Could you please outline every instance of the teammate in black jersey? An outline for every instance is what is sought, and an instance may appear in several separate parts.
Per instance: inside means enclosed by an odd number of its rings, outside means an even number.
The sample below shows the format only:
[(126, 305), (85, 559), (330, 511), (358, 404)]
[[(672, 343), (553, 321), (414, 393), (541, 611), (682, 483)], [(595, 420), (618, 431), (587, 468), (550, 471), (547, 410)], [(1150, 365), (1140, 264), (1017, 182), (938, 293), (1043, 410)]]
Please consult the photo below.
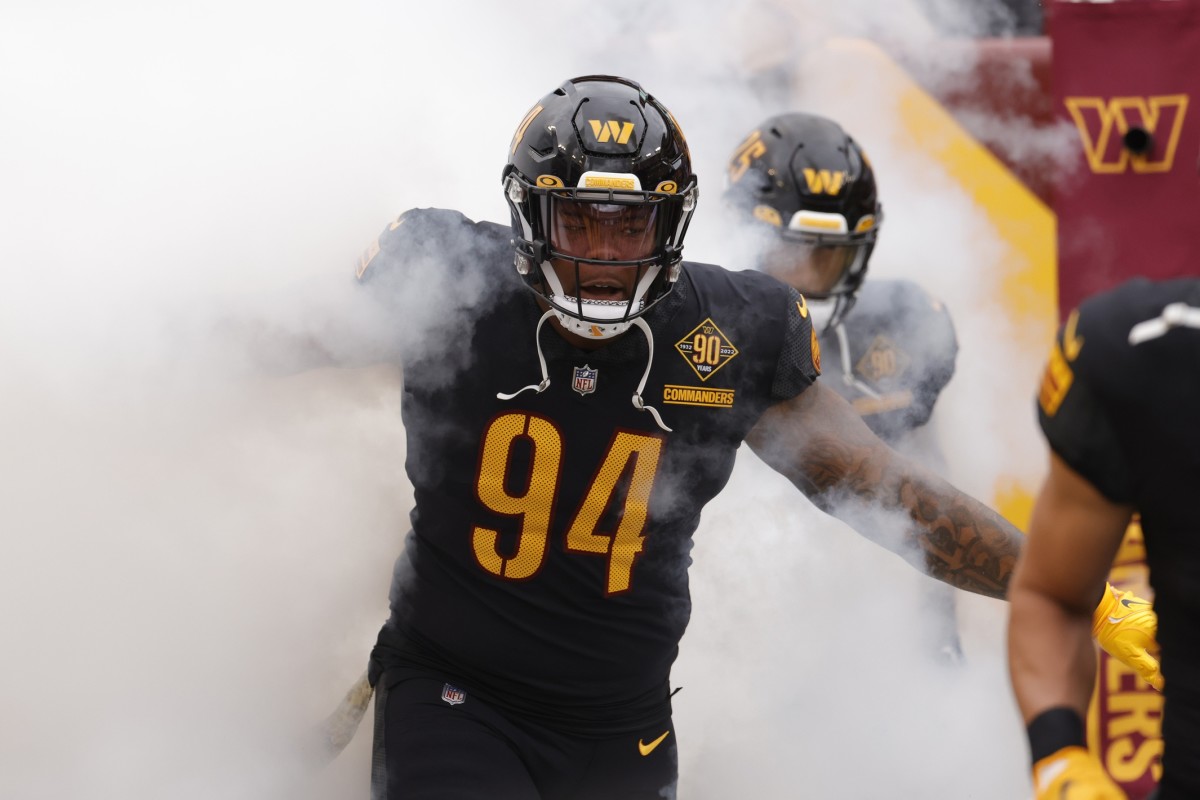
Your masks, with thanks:
[(1159, 626), (1164, 687), (1162, 773), (1157, 800), (1200, 798), (1200, 549), (1195, 506), (1200, 473), (1200, 278), (1158, 282), (1136, 279), (1088, 300), (1069, 316), (1053, 347), (1039, 394), (1039, 416), (1050, 450), (1050, 469), (1036, 503), (1027, 545), (1010, 588), (1009, 664), (1015, 691), (1029, 731), (1038, 800), (1067, 797), (1110, 798), (1125, 797), (1085, 749), (1083, 721), (1094, 680), (1095, 662), (1090, 640), (1094, 628), (1150, 612), (1135, 598), (1108, 594), (1104, 613), (1092, 619), (1091, 609), (1133, 513), (1140, 514)]
[(373, 787), (379, 798), (660, 798), (675, 793), (677, 743), (671, 717), (669, 673), (690, 613), (687, 573), (692, 538), (702, 507), (725, 486), (741, 441), (818, 502), (836, 491), (908, 513), (935, 574), (958, 587), (1001, 598), (1018, 551), (1021, 535), (998, 515), (890, 450), (839, 395), (817, 382), (821, 355), (805, 299), (766, 274), (682, 261), (681, 249), (698, 194), (686, 143), (671, 113), (634, 82), (595, 75), (567, 82), (532, 106), (515, 132), (502, 178), (512, 226), (475, 223), (452, 211), (412, 211), (390, 224), (361, 260), (358, 276), (379, 308), (394, 318), (420, 317), (431, 336), (376, 341), (402, 359), (407, 472), (415, 494), (411, 533), (397, 565), (390, 616), (372, 653), (370, 679), (377, 689)]
[[(729, 161), (725, 198), (753, 248), (759, 268), (799, 290), (810, 304), (821, 348), (823, 382), (844, 397), (878, 436), (902, 453), (938, 470), (945, 466), (941, 450), (926, 428), (940, 393), (954, 374), (958, 343), (947, 308), (915, 283), (906, 280), (864, 279), (884, 218), (873, 169), (860, 145), (833, 120), (809, 113), (786, 113), (765, 119), (737, 146)], [(961, 659), (953, 590), (934, 583), (924, 591), (930, 642), (942, 658), (953, 662)]]

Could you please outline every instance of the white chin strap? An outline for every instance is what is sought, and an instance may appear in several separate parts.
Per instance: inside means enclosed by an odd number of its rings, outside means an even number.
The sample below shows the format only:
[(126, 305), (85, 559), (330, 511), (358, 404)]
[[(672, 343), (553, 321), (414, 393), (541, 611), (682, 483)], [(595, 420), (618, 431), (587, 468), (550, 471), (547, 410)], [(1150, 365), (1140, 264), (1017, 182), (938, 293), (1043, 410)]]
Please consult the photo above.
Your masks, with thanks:
[[(579, 336), (591, 339), (608, 339), (625, 332), (631, 327), (633, 319), (623, 319), (629, 304), (625, 301), (614, 301), (606, 302), (584, 299), (580, 302), (575, 298), (564, 295), (553, 295), (548, 299), (552, 307), (551, 312), (555, 314), (563, 328)], [(590, 322), (577, 318), (581, 304), (584, 315), (594, 320), (612, 319), (612, 322)], [(631, 313), (636, 313), (642, 309), (643, 301), (637, 301), (632, 306)]]
[[(548, 300), (561, 325), (570, 332), (585, 338), (607, 339), (627, 331), (634, 320), (625, 319), (626, 313), (639, 314), (645, 306), (645, 296), (662, 267), (658, 265), (649, 266), (634, 290), (632, 303), (625, 301), (608, 301), (576, 298), (566, 294), (556, 273), (548, 262), (541, 262), (540, 268), (550, 290)], [(586, 321), (578, 318), (582, 307), (582, 315), (596, 321)]]
[[(642, 396), (653, 364), (654, 344), (652, 332), (648, 324), (639, 317), (622, 323), (627, 330), (631, 324), (641, 329), (646, 337), (649, 351), (647, 363), (640, 381), (635, 392), (632, 396), (632, 404), (637, 409), (649, 412), (659, 427), (669, 433), (673, 430), (665, 425), (656, 409), (644, 404)], [(505, 401), (513, 399), (525, 391), (532, 390), (539, 394), (547, 389), (550, 383), (547, 366), (540, 344), (540, 332), (544, 323), (553, 315), (561, 317), (561, 313), (551, 308), (542, 315), (535, 330), (535, 340), (541, 373), (541, 382), (524, 387), (512, 393), (497, 393), (497, 398)]]

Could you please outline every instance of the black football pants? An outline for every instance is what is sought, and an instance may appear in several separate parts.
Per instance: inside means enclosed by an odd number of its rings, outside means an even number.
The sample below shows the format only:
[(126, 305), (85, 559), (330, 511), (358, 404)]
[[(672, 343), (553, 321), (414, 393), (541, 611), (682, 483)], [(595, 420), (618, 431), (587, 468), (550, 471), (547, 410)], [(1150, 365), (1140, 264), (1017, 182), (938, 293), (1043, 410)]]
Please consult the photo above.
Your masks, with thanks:
[(377, 681), (371, 800), (659, 800), (675, 798), (677, 775), (677, 749), (670, 715), (641, 731), (605, 738), (581, 737), (562, 733), (500, 711), (470, 695), (463, 694), (434, 673), (406, 669), (386, 671)]

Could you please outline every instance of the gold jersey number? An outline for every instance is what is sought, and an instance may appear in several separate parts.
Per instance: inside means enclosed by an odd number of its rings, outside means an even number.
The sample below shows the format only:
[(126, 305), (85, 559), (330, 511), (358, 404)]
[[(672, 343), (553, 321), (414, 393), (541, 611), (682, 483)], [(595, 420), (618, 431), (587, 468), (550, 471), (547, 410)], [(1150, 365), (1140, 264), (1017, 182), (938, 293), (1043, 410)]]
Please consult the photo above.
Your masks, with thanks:
[[(531, 415), (514, 413), (495, 418), (484, 435), (476, 493), (485, 507), (497, 513), (522, 519), (515, 552), (505, 557), (498, 550), (499, 531), (476, 525), (472, 537), (473, 554), (481, 567), (494, 575), (511, 580), (526, 580), (538, 572), (545, 558), (562, 461), (562, 438), (556, 426), (547, 419)], [(633, 565), (642, 550), (650, 497), (661, 453), (662, 439), (620, 431), (615, 436), (566, 534), (567, 551), (608, 556), (607, 596), (629, 590)], [(530, 475), (523, 494), (510, 494), (506, 486), (512, 448), (522, 436), (531, 444)], [(596, 530), (630, 461), (635, 461), (616, 531), (607, 533)]]

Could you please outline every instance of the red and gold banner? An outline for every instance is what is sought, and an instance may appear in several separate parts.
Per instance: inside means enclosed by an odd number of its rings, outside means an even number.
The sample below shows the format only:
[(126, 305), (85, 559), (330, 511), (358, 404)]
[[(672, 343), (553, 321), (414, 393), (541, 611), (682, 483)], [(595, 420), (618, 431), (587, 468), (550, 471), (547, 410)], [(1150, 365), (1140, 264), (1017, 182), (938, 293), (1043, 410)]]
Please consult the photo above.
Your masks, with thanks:
[(1078, 145), (1069, 175), (1058, 181), (1054, 200), (1058, 223), (1059, 307), (1063, 316), (1085, 296), (1110, 288), (1133, 274), (1161, 278), (1200, 274), (1195, 232), (1200, 221), (1200, 175), (1197, 170), (1200, 131), (1200, 0), (1140, 0), (1114, 3), (1056, 2), (1051, 9), (1052, 81), (1058, 118), (1076, 129)]
[[(1160, 278), (1200, 274), (1195, 235), (1200, 213), (1200, 0), (1135, 0), (1112, 3), (1057, 2), (1051, 7), (1052, 79), (1057, 116), (1075, 129), (1077, 146), (1070, 176), (1057, 182), (1055, 201), (1058, 229), (1059, 309), (1063, 317), (1085, 297), (1137, 275)], [(1120, 663), (1102, 652), (1088, 726), (1089, 746), (1132, 800), (1150, 795), (1161, 773), (1161, 730), (1162, 696)], [(1141, 528), (1134, 524), (1127, 535), (1109, 578), (1114, 585), (1150, 599)]]

